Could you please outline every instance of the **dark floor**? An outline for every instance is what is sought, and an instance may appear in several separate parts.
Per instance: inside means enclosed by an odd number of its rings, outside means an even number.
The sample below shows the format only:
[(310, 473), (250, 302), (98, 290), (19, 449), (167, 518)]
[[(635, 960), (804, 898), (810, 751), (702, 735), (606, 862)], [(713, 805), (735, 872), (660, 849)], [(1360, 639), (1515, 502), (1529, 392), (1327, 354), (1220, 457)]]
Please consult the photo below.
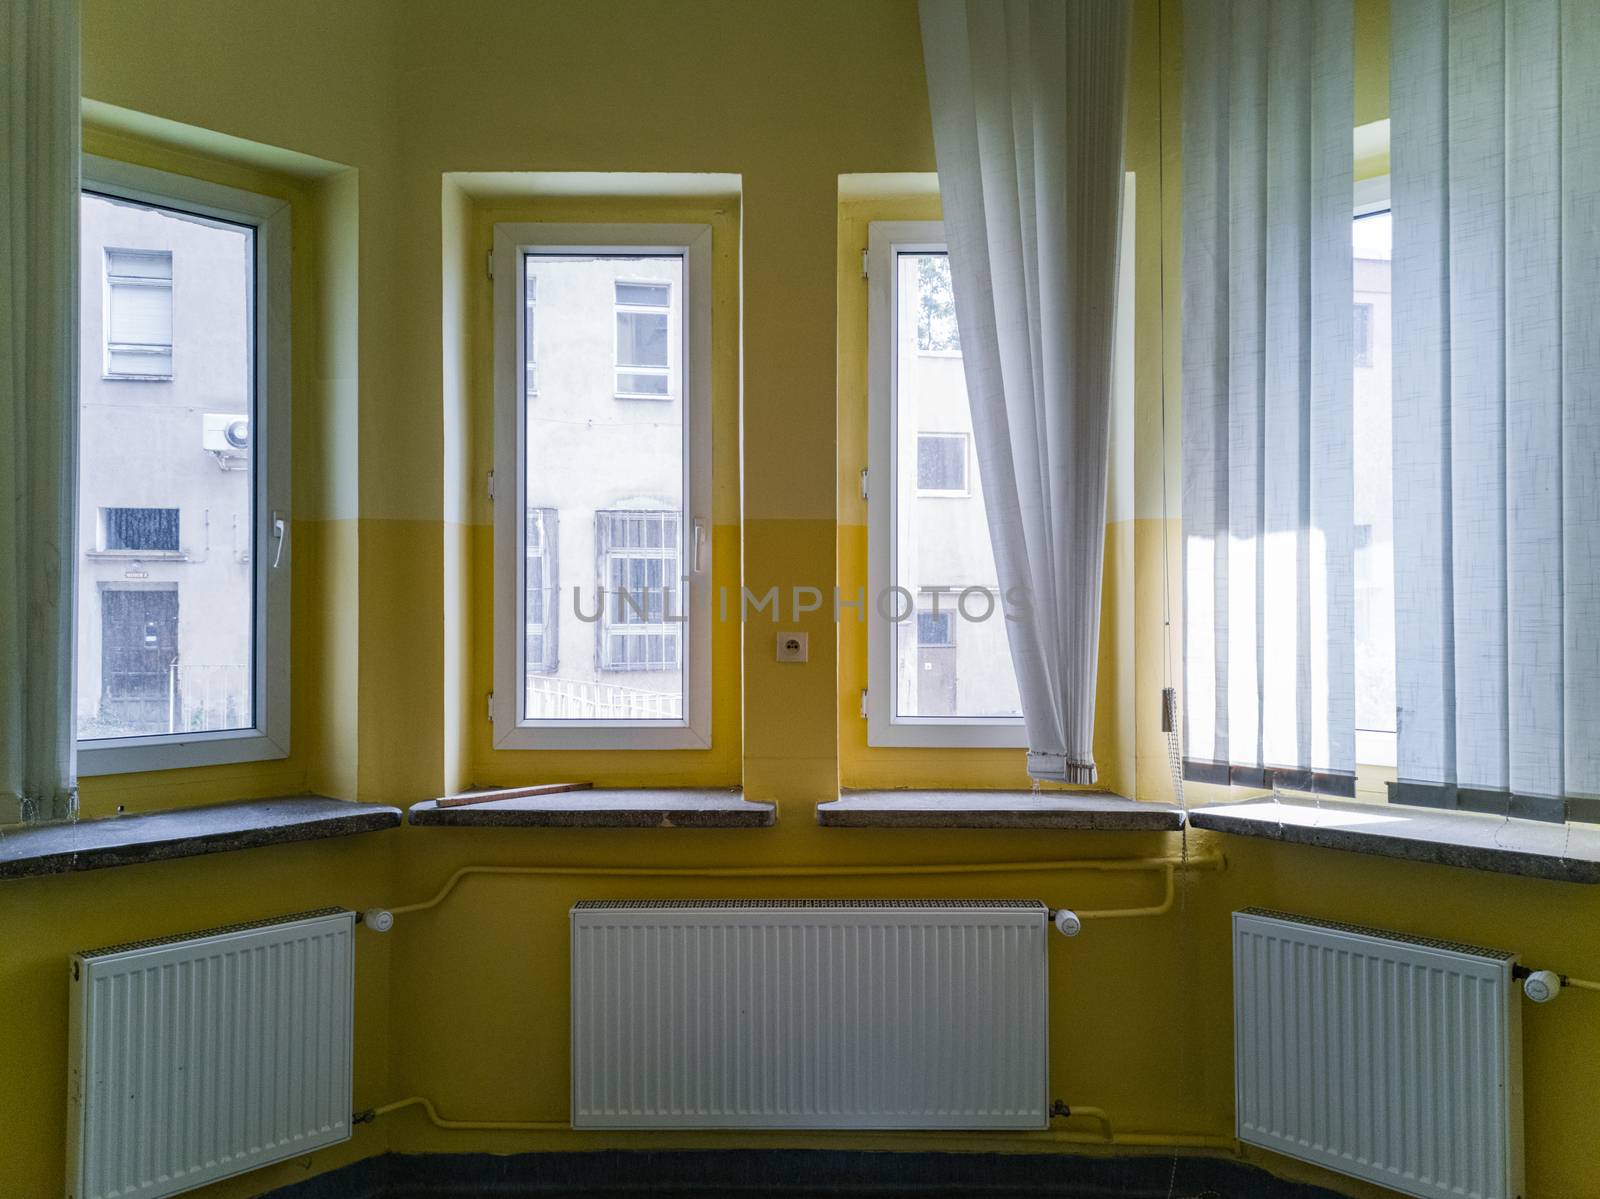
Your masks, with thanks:
[(271, 1193), (271, 1199), (513, 1199), (611, 1199), (658, 1195), (716, 1199), (744, 1199), (771, 1194), (791, 1199), (920, 1199), (938, 1196), (979, 1196), (983, 1199), (1339, 1199), (1332, 1191), (1279, 1180), (1258, 1168), (1222, 1158), (1192, 1156), (1090, 1157), (1067, 1155), (1012, 1155), (773, 1150), (555, 1153), (498, 1156), (477, 1154), (382, 1155)]

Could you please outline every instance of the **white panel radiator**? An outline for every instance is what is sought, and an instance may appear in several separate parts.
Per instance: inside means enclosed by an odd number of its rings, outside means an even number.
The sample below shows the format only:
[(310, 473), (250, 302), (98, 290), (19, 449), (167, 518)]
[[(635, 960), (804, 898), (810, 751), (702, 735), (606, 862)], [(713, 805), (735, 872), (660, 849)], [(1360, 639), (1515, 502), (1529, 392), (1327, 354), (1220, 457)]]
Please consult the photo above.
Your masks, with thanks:
[(1048, 1122), (1046, 907), (1029, 901), (588, 901), (572, 909), (572, 1123), (577, 1128), (1044, 1128)]
[(350, 1138), (353, 974), (353, 912), (331, 909), (275, 920), (79, 953), (71, 959), (67, 1199), (157, 1199)]
[(1237, 1129), (1240, 1139), (1414, 1196), (1462, 1199), (1514, 1199), (1522, 1193), (1520, 1013), (1512, 977), (1515, 955), (1247, 908), (1233, 915)]

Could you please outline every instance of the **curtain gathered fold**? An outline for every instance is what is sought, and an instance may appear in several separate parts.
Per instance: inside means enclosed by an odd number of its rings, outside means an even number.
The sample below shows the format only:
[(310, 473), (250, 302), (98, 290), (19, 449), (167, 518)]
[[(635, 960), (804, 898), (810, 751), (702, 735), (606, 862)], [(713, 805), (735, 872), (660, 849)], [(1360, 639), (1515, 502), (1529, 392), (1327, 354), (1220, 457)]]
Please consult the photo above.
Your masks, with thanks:
[(1185, 775), (1194, 779), (1353, 793), (1355, 750), (1353, 547), (1352, 5), (1348, 0), (1187, 0), (1184, 11), (1182, 446), (1183, 463)]
[(1600, 797), (1600, 422), (1600, 126), (1600, 8), (1590, 0), (1407, 0), (1393, 9), (1391, 81), (1394, 339), (1394, 462), (1398, 799), (1562, 817), (1571, 797)]
[(77, 235), (80, 135), (78, 0), (8, 0), (0, 16), (0, 57), (6, 69), (0, 87), (0, 125), (6, 144), (0, 159), (0, 560), (0, 820), (66, 818), (75, 811), (75, 733), (73, 721), (73, 580), (75, 555), (76, 429), (78, 404)]
[(976, 448), (1000, 588), (1024, 612), (1007, 626), (1029, 744), (1028, 771), (1037, 778), (1089, 784), (1096, 777), (1092, 748), (1100, 616), (1130, 12), (1129, 0), (921, 0), (921, 24), (943, 210)]

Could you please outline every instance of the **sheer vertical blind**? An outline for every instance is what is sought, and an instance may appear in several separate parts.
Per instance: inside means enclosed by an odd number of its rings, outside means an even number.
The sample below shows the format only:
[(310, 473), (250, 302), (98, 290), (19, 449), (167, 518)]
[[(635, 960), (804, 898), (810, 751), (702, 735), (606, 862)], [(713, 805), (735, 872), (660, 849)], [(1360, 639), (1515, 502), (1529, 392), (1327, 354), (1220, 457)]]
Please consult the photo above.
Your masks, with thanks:
[[(1392, 5), (1390, 114), (1393, 251), (1393, 464), (1397, 801), (1556, 819), (1600, 816), (1600, 307), (1600, 39), (1600, 7), (1591, 0), (1403, 0)], [(1337, 1), (1189, 0), (1185, 7), (1184, 426), (1186, 776), (1211, 781), (1348, 792), (1353, 769), (1352, 652), (1351, 7)]]
[(965, 373), (999, 583), (1006, 595), (1026, 595), (1027, 615), (1006, 625), (1028, 738), (1028, 772), (1034, 777), (1087, 785), (1097, 777), (1092, 750), (1100, 615), (1130, 13), (1130, 0), (922, 0), (920, 10), (938, 169)]
[(1352, 8), (1349, 0), (1188, 0), (1184, 8), (1183, 381), (1183, 465), (1186, 778), (1353, 794), (1354, 768), (1352, 153), (1353, 103)]
[(0, 197), (0, 423), (0, 822), (71, 816), (76, 799), (72, 627), (77, 389), (77, 225), (80, 146), (78, 12), (77, 0), (9, 0), (0, 11)]
[(1600, 807), (1600, 491), (1600, 123), (1600, 5), (1586, 0), (1408, 0), (1393, 7), (1391, 86), (1395, 344), (1394, 384), (1398, 799), (1562, 819), (1573, 799), (1590, 819)]

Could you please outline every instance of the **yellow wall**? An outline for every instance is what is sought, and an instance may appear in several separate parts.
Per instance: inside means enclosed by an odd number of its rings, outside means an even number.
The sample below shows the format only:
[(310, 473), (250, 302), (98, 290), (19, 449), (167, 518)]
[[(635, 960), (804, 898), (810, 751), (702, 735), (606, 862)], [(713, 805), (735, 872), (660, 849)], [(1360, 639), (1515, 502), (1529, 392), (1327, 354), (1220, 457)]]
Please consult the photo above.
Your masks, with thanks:
[[(14, 1019), (0, 1046), (7, 1144), (0, 1156), (0, 1194), (34, 1197), (61, 1193), (66, 955), (77, 948), (334, 904), (400, 904), (426, 897), (459, 865), (478, 862), (653, 866), (1010, 861), (1175, 852), (1178, 836), (821, 830), (812, 809), (846, 781), (1021, 783), (1016, 756), (868, 755), (852, 703), (863, 662), (854, 634), (813, 621), (809, 665), (778, 666), (766, 624), (719, 634), (717, 675), (741, 690), (719, 700), (714, 748), (704, 754), (500, 755), (489, 749), (480, 707), (488, 673), (488, 515), (475, 490), (488, 457), (486, 291), (476, 275), (493, 219), (577, 219), (583, 206), (480, 196), (458, 172), (715, 172), (739, 176), (738, 204), (718, 216), (738, 258), (718, 264), (719, 305), (735, 295), (739, 339), (717, 345), (719, 432), (737, 422), (739, 441), (718, 446), (716, 567), (752, 587), (853, 584), (864, 563), (864, 517), (851, 488), (860, 451), (862, 301), (851, 277), (866, 209), (839, 206), (840, 175), (934, 169), (914, 0), (518, 3), (502, 0), (402, 6), (382, 0), (84, 0), (84, 89), (93, 100), (155, 118), (104, 131), (145, 161), (175, 153), (296, 191), (296, 748), (288, 762), (85, 783), (89, 814), (301, 789), (403, 805), (469, 782), (512, 782), (582, 773), (606, 781), (737, 783), (780, 807), (776, 828), (736, 832), (420, 830), (0, 885), (0, 1004)], [(1232, 1124), (1228, 911), (1252, 903), (1518, 949), (1535, 963), (1581, 974), (1600, 973), (1600, 898), (1587, 889), (1190, 833), (1189, 850), (1227, 851), (1229, 870), (1196, 876), (1173, 917), (1094, 924), (1076, 941), (1052, 940), (1051, 1093), (1108, 1109), (1119, 1131), (1227, 1135)], [(454, 1118), (561, 1119), (566, 1107), (566, 911), (575, 898), (690, 895), (1028, 896), (1086, 909), (1152, 901), (1151, 876), (1032, 875), (1003, 870), (959, 878), (688, 882), (471, 880), (443, 907), (402, 920), (387, 938), (360, 933), (357, 1105), (423, 1093)], [(1137, 176), (1135, 513), (1112, 531), (1107, 567), (1133, 574), (1133, 629), (1117, 632), (1119, 692), (1133, 686), (1131, 723), (1102, 719), (1102, 761), (1144, 799), (1170, 794), (1158, 699), (1164, 668), (1162, 557), (1179, 546), (1161, 491), (1177, 506), (1180, 3), (1138, 2), (1127, 165)], [(1587, 1116), (1600, 1102), (1600, 1010), (1580, 993), (1525, 1014), (1530, 1197), (1600, 1194)], [(361, 1130), (354, 1144), (205, 1194), (235, 1196), (382, 1148), (512, 1151), (557, 1147), (761, 1144), (1038, 1148), (1041, 1142), (1003, 1136), (729, 1136), (444, 1132), (409, 1110)], [(1361, 0), (1364, 96), (1375, 93), (1377, 5)], [(1360, 119), (1381, 119), (1384, 104), (1363, 98)], [(628, 209), (606, 200), (581, 217)]]

